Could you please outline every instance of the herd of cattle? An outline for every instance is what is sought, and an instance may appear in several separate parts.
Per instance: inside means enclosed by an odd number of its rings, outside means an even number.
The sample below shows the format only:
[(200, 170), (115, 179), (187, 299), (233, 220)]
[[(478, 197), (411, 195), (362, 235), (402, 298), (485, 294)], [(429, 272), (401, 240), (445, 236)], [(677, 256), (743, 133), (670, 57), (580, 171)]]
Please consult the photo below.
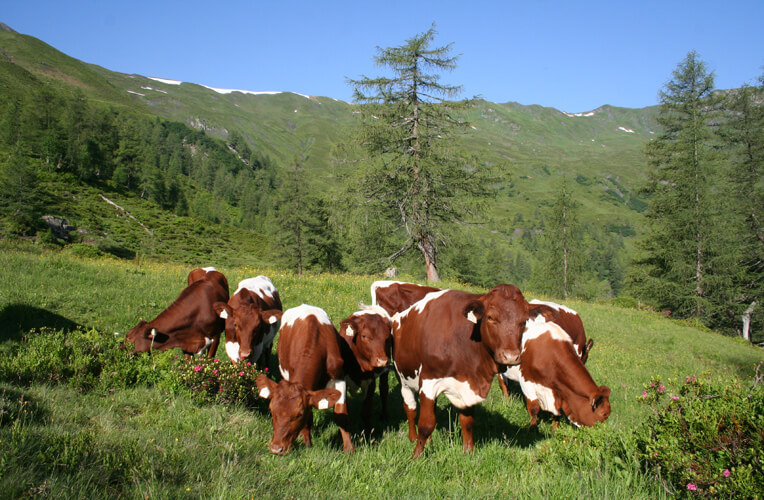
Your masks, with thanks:
[[(134, 353), (179, 348), (188, 356), (205, 352), (214, 357), (223, 329), (225, 333), (225, 351), (233, 363), (248, 359), (267, 367), (274, 339), (279, 332), (277, 351), (281, 382), (260, 374), (255, 381), (261, 397), (269, 399), (273, 428), (270, 451), (279, 455), (288, 452), (298, 435), (310, 446), (313, 410), (333, 408), (345, 451), (353, 451), (346, 400), (347, 385), (363, 388), (362, 421), (367, 435), (371, 429), (372, 399), (378, 377), (383, 419), (387, 417), (388, 369), (392, 357), (409, 426), (409, 439), (415, 443), (414, 456), (420, 455), (435, 426), (435, 400), (443, 393), (458, 410), (464, 450), (473, 450), (474, 407), (485, 399), (496, 374), (505, 396), (509, 380), (518, 382), (526, 400), (531, 426), (536, 426), (538, 413), (543, 409), (557, 416), (565, 415), (575, 426), (590, 426), (606, 420), (610, 414), (609, 387), (596, 385), (584, 364), (593, 343), (587, 340), (581, 319), (575, 311), (551, 302), (527, 301), (517, 286), (501, 284), (482, 295), (394, 281), (376, 281), (371, 286), (371, 303), (340, 322), (339, 332), (323, 309), (305, 304), (283, 311), (279, 293), (267, 276), (242, 280), (231, 297), (225, 276), (213, 268), (195, 269), (188, 275), (188, 285), (176, 300), (151, 322), (141, 321), (126, 335), (125, 342), (134, 344)], [(420, 417), (416, 420), (418, 398)]]

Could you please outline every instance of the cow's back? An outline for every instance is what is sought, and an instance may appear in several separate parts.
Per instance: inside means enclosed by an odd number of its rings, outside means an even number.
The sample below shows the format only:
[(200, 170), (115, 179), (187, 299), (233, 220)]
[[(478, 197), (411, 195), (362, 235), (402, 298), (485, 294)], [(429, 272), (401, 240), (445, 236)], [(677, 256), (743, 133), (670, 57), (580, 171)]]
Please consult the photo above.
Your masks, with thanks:
[(430, 292), (440, 291), (440, 289), (432, 287), (410, 283), (394, 281), (376, 281), (371, 286), (372, 305), (377, 305), (381, 307), (391, 315), (404, 311), (409, 307), (426, 296)]

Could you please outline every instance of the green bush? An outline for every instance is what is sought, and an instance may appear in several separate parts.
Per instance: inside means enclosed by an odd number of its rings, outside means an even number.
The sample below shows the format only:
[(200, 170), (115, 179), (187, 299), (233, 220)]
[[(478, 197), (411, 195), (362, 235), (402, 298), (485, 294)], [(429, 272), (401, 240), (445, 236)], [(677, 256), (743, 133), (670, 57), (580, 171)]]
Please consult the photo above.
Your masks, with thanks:
[(242, 361), (234, 364), (227, 359), (192, 358), (186, 360), (178, 366), (178, 375), (181, 382), (187, 386), (200, 401), (228, 404), (241, 404), (248, 407), (257, 406), (259, 401), (258, 391), (255, 382), (256, 377), (264, 372), (260, 371), (251, 363)]
[(721, 378), (714, 379), (689, 375), (679, 384), (653, 379), (645, 388), (639, 399), (654, 411), (638, 434), (638, 449), (645, 468), (661, 480), (668, 491), (690, 497), (756, 498), (764, 492), (764, 476), (760, 473), (764, 465), (764, 389), (758, 375), (752, 387), (744, 387), (737, 379)]

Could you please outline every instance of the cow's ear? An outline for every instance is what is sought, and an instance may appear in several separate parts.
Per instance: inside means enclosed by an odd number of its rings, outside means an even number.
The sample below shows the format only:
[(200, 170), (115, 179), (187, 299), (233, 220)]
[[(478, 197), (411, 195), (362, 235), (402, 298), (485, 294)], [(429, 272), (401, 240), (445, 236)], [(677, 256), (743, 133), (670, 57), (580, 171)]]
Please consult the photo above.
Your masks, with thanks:
[(276, 389), (277, 385), (276, 383), (265, 375), (261, 373), (256, 379), (256, 384), (258, 388), (258, 395), (263, 398), (270, 399), (273, 395)]
[(274, 324), (280, 321), (282, 316), (282, 311), (277, 309), (273, 309), (271, 310), (261, 311), (260, 316), (263, 321), (269, 324)]
[(349, 318), (344, 320), (340, 323), (340, 333), (349, 339), (354, 338), (357, 332), (358, 328), (354, 320)]
[(591, 401), (592, 410), (594, 411), (599, 405), (603, 403), (605, 399), (609, 398), (611, 391), (609, 387), (604, 385), (599, 387), (598, 391), (595, 394)]
[(218, 316), (221, 318), (226, 319), (232, 316), (232, 310), (228, 304), (221, 302), (216, 302), (213, 304), (213, 308)]
[(481, 301), (475, 300), (467, 304), (463, 310), (463, 314), (467, 319), (473, 323), (477, 324), (482, 318), (484, 314), (484, 307)]
[(309, 397), (309, 403), (314, 407), (320, 410), (327, 409), (335, 406), (335, 405), (339, 400), (341, 396), (341, 392), (339, 390), (331, 388), (328, 388), (316, 391), (308, 391)]

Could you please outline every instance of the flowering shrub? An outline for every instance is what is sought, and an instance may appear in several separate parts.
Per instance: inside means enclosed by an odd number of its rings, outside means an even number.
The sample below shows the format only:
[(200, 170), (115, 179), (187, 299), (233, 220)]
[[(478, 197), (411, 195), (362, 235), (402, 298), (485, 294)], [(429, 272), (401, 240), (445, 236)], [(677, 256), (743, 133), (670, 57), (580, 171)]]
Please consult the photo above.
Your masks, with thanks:
[(246, 406), (255, 406), (258, 401), (258, 392), (255, 382), (256, 377), (264, 372), (257, 369), (252, 363), (241, 361), (235, 364), (226, 359), (193, 358), (185, 360), (178, 368), (180, 380), (191, 389), (199, 400), (229, 404), (242, 404)]
[(764, 476), (760, 472), (764, 466), (764, 389), (757, 378), (752, 387), (743, 386), (735, 379), (712, 379), (691, 374), (676, 384), (655, 379), (646, 384), (638, 399), (654, 411), (638, 434), (638, 450), (644, 465), (661, 479), (668, 490), (681, 496), (696, 497), (725, 497), (754, 498), (764, 492)]

